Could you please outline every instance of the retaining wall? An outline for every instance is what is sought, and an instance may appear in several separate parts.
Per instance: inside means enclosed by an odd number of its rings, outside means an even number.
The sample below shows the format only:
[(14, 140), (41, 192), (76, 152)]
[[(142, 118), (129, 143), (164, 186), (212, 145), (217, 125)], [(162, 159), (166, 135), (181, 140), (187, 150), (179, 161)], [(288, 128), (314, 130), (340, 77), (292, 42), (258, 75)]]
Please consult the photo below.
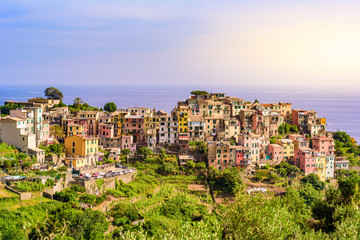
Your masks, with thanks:
[(134, 172), (116, 176), (107, 178), (95, 179), (93, 179), (85, 181), (74, 181), (69, 183), (72, 184), (77, 184), (85, 187), (88, 193), (93, 194), (100, 195), (106, 192), (107, 189), (115, 189), (115, 180), (119, 181), (120, 180), (124, 182), (124, 183), (128, 183), (134, 179), (135, 179), (137, 173), (135, 170)]

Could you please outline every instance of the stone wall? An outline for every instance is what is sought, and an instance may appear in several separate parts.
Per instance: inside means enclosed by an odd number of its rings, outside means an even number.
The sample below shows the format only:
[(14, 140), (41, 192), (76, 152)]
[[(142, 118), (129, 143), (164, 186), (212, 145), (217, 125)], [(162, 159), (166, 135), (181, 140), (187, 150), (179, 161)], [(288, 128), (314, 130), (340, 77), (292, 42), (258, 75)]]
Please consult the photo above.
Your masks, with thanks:
[(17, 191), (14, 189), (8, 186), (5, 186), (6, 189), (19, 195), (21, 201), (22, 200), (26, 200), (31, 199), (32, 195), (32, 193), (30, 192), (21, 192)]
[(93, 194), (100, 195), (106, 192), (107, 189), (115, 189), (115, 180), (119, 181), (120, 180), (124, 182), (124, 183), (128, 183), (134, 179), (135, 179), (137, 173), (135, 170), (134, 172), (116, 176), (114, 177), (97, 179), (93, 179), (86, 181), (74, 181), (69, 183), (72, 184), (77, 184), (85, 187), (86, 188), (88, 193)]
[(79, 169), (81, 175), (82, 174), (86, 174), (84, 173), (93, 174), (99, 172), (104, 172), (115, 171), (115, 165), (113, 164), (111, 165), (98, 165), (94, 167), (88, 168), (83, 168)]

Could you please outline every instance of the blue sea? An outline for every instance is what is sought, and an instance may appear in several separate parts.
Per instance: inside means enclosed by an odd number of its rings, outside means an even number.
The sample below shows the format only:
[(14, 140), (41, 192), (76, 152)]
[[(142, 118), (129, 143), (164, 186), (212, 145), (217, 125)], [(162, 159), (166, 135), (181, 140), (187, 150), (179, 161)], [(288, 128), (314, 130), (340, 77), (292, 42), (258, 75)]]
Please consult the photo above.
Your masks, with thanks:
[[(318, 116), (327, 118), (327, 126), (329, 131), (334, 131), (338, 130), (345, 131), (360, 142), (360, 91), (356, 89), (335, 89), (317, 88), (307, 89), (309, 88), (271, 87), (215, 86), (206, 87), (202, 86), (155, 86), (151, 85), (145, 86), (101, 85), (76, 85), (74, 86), (64, 85), (55, 86), (62, 91), (64, 95), (64, 104), (71, 104), (74, 98), (79, 97), (92, 106), (103, 107), (106, 102), (114, 102), (118, 108), (124, 108), (138, 106), (170, 112), (177, 104), (177, 102), (188, 98), (192, 90), (205, 90), (209, 92), (223, 92), (227, 95), (242, 98), (248, 101), (254, 101), (256, 97), (260, 102), (265, 103), (282, 101), (283, 102), (291, 102), (294, 108), (301, 108), (307, 110), (314, 110), (318, 112)], [(49, 86), (39, 85), (18, 85), (14, 86), (8, 85), (2, 85), (0, 88), (0, 104), (7, 100), (22, 101), (26, 101), (30, 98), (44, 96), (43, 92)]]

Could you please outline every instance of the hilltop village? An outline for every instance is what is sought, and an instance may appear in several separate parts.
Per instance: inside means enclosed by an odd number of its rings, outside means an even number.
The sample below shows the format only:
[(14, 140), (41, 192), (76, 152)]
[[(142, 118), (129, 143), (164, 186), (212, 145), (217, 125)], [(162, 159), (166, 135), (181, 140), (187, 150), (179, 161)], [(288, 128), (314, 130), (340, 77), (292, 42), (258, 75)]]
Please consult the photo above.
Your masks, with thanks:
[(261, 103), (256, 99), (252, 102), (220, 93), (208, 93), (204, 91), (193, 91), (188, 99), (177, 103), (171, 112), (141, 107), (118, 108), (113, 102), (106, 103), (102, 109), (91, 106), (78, 97), (74, 99), (73, 104), (65, 105), (62, 101), (63, 95), (57, 88), (47, 88), (44, 93), (46, 98), (39, 97), (22, 102), (7, 101), (1, 106), (0, 137), (0, 239), (196, 239), (350, 239), (354, 234), (360, 238), (359, 219), (360, 149), (355, 140), (344, 132), (329, 132), (326, 128), (326, 119), (319, 117), (314, 110), (293, 109), (291, 103)]
[[(102, 149), (108, 151), (111, 159), (118, 160), (122, 151), (129, 151), (130, 155), (136, 154), (139, 149), (145, 147), (154, 151), (161, 149), (172, 152), (176, 152), (180, 165), (185, 164), (189, 161), (202, 162), (219, 170), (231, 167), (242, 168), (250, 173), (254, 171), (256, 167), (260, 168), (265, 165), (275, 165), (285, 161), (296, 166), (305, 174), (314, 173), (323, 181), (329, 178), (334, 178), (335, 169), (345, 169), (349, 168), (349, 162), (341, 157), (335, 158), (333, 132), (326, 132), (326, 119), (318, 116), (316, 111), (299, 109), (293, 109), (291, 103), (268, 103), (250, 102), (240, 98), (227, 96), (223, 93), (209, 93), (202, 91), (194, 91), (187, 100), (178, 102), (176, 107), (169, 113), (141, 107), (130, 107), (126, 109), (115, 109), (111, 112), (82, 110), (70, 112), (68, 107), (58, 107), (61, 101), (57, 99), (34, 98), (24, 102), (8, 101), (4, 103), (16, 105), (23, 107), (9, 111), (9, 115), (0, 118), (0, 141), (14, 146), (26, 154), (36, 157), (38, 163), (45, 164), (45, 150), (38, 147), (42, 145), (51, 144), (58, 140), (63, 141), (66, 153), (66, 157), (57, 162), (58, 165), (65, 165), (74, 169), (88, 168), (95, 165), (105, 157)], [(200, 142), (207, 145), (207, 155), (192, 154), (191, 146)], [(56, 130), (51, 133), (52, 125)]]

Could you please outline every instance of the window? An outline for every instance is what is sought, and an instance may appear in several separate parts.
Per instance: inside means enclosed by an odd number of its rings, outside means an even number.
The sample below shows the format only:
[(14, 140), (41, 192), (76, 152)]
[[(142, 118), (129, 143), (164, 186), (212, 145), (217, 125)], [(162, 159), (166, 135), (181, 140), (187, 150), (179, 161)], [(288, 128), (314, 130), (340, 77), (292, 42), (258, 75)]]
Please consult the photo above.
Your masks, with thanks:
[(75, 146), (75, 142), (74, 141), (72, 145), (73, 145), (74, 148)]

